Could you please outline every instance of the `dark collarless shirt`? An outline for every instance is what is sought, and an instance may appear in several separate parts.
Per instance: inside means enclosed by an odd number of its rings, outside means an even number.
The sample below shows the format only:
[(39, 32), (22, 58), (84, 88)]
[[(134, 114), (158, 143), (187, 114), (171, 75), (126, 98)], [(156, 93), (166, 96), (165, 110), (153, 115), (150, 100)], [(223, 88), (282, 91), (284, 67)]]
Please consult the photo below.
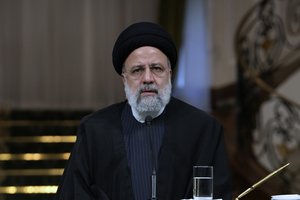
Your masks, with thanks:
[(164, 112), (158, 117), (153, 119), (150, 124), (142, 123), (138, 122), (134, 117), (131, 110), (131, 107), (127, 104), (124, 109), (122, 115), (122, 125), (125, 144), (129, 166), (131, 171), (131, 175), (134, 195), (136, 200), (146, 200), (151, 198), (151, 177), (153, 168), (157, 169), (157, 159), (162, 140), (164, 133)]

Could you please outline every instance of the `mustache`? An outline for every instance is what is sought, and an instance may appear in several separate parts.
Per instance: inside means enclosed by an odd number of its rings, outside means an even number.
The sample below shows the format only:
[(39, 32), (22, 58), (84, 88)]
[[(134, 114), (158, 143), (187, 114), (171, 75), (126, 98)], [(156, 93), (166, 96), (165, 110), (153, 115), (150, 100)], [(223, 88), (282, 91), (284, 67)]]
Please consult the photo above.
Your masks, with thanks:
[(140, 94), (144, 92), (155, 92), (157, 95), (158, 91), (157, 87), (153, 84), (149, 84), (147, 85), (142, 85), (139, 89), (139, 94)]

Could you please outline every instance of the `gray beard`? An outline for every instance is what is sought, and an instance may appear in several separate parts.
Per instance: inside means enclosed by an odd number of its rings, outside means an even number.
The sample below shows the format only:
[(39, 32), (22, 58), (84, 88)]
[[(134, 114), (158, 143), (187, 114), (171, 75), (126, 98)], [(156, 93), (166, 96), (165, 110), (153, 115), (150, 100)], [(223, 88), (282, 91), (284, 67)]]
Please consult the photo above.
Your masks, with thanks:
[[(159, 112), (169, 103), (171, 95), (171, 88), (172, 90), (171, 80), (169, 80), (169, 83), (163, 88), (159, 90), (158, 90), (154, 84), (145, 84), (140, 87), (135, 93), (131, 91), (126, 81), (125, 80), (124, 87), (125, 93), (129, 104), (138, 114), (140, 119), (144, 119), (145, 117), (149, 115), (153, 117), (153, 118), (157, 116), (158, 116)], [(145, 96), (143, 97), (140, 95), (142, 90), (146, 89), (149, 90), (149, 89), (157, 91), (157, 95), (153, 96)]]

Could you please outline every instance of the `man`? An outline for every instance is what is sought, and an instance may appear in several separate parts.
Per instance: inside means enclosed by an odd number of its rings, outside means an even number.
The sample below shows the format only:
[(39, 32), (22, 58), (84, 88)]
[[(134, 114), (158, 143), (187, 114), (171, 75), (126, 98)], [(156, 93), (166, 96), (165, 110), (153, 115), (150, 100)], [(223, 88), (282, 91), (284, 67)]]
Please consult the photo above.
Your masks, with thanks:
[(75, 145), (57, 193), (57, 200), (144, 200), (150, 199), (169, 200), (177, 200), (192, 197), (192, 169), (194, 165), (212, 165), (214, 169), (214, 198), (231, 199), (230, 176), (224, 144), (222, 128), (217, 121), (202, 111), (171, 96), (171, 76), (177, 60), (177, 50), (168, 33), (159, 25), (147, 22), (142, 22), (131, 25), (120, 34), (114, 46), (112, 57), (116, 72), (122, 77), (124, 85), (127, 101), (115, 104), (91, 114), (82, 120)]

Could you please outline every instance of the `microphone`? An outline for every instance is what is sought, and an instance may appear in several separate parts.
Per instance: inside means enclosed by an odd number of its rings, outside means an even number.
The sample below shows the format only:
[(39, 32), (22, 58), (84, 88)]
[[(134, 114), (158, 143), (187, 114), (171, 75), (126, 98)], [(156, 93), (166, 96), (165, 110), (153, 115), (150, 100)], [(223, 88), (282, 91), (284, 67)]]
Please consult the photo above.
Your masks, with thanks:
[(145, 118), (145, 123), (149, 126), (150, 126), (153, 118), (151, 117), (153, 116), (147, 115)]
[[(151, 200), (157, 200), (156, 193), (156, 161), (154, 149), (151, 133), (149, 132), (150, 141), (150, 145), (152, 157), (152, 167), (151, 184)], [(148, 128), (150, 128), (152, 121), (152, 116), (148, 115), (145, 118), (145, 123), (147, 124)]]

